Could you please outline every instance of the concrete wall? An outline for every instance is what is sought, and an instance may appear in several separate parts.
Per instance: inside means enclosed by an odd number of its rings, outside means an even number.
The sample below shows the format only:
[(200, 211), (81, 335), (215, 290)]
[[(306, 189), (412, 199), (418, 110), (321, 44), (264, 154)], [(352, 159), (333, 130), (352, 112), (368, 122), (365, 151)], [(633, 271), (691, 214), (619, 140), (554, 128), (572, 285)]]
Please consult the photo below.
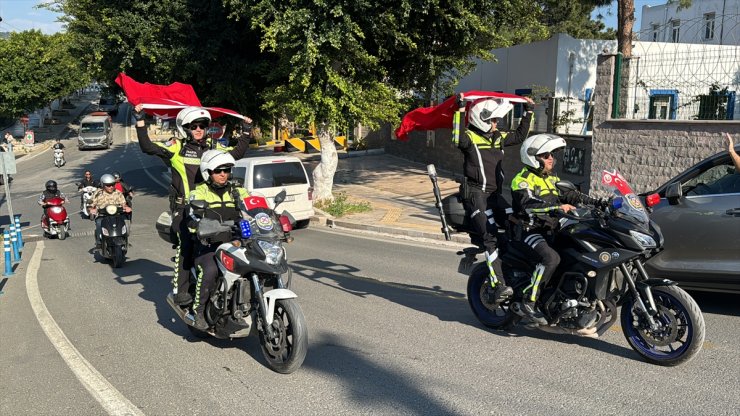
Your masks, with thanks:
[(612, 82), (615, 55), (601, 55), (597, 69), (597, 89), (602, 92), (596, 96), (592, 148), (590, 189), (600, 189), (600, 172), (604, 169), (617, 168), (638, 193), (651, 191), (671, 178), (698, 162), (711, 155), (726, 149), (721, 133), (728, 132), (738, 137), (740, 133), (740, 121), (672, 121), (650, 120), (615, 120), (610, 118), (612, 99)]
[[(655, 35), (657, 42), (672, 42), (672, 20), (680, 20), (679, 31), (679, 42), (723, 45), (740, 45), (740, 0), (694, 0), (690, 7), (678, 11), (678, 2), (654, 6), (642, 6), (641, 22), (639, 30), (639, 39), (643, 41), (652, 41)], [(705, 39), (705, 25), (704, 16), (708, 13), (715, 13), (714, 34), (712, 39)], [(652, 27), (657, 25), (657, 31)]]

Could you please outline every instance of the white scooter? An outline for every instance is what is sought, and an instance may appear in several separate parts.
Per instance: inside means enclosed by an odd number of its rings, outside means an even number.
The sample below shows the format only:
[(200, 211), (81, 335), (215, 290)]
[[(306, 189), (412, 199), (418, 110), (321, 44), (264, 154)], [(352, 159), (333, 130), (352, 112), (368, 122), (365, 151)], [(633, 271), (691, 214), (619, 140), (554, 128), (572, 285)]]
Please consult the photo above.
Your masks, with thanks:
[[(88, 218), (90, 217), (89, 208), (93, 196), (98, 189), (93, 186), (87, 186), (80, 189), (81, 195), (81, 212), (84, 217)], [(78, 186), (80, 185), (78, 182)]]
[(66, 163), (64, 159), (64, 153), (63, 149), (54, 149), (54, 164), (58, 169)]

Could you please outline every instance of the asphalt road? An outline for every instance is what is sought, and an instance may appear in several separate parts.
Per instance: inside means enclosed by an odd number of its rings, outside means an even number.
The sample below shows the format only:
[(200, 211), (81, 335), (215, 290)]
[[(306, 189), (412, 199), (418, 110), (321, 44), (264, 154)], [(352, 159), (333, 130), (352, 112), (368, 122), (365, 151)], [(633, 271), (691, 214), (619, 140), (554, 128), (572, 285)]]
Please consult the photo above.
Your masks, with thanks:
[[(740, 307), (735, 296), (695, 294), (708, 322), (705, 349), (690, 363), (671, 369), (645, 363), (629, 347), (617, 324), (598, 341), (521, 329), (512, 334), (488, 330), (478, 324), (465, 301), (465, 277), (456, 273), (457, 259), (453, 247), (319, 228), (295, 231), (287, 252), (294, 272), (293, 284), (309, 328), (309, 352), (302, 368), (288, 376), (267, 369), (256, 338), (202, 341), (193, 337), (163, 299), (171, 286), (173, 249), (153, 232), (156, 216), (166, 208), (164, 165), (156, 159), (142, 154), (135, 143), (127, 143), (124, 127), (115, 126), (115, 149), (79, 152), (70, 140), (65, 168), (54, 169), (50, 151), (20, 163), (13, 189), (14, 207), (29, 227), (39, 222), (40, 210), (35, 201), (47, 179), (56, 178), (67, 195), (76, 195), (74, 183), (88, 166), (98, 175), (116, 168), (136, 189), (132, 243), (125, 266), (117, 270), (91, 253), (93, 223), (73, 214), (73, 234), (67, 241), (47, 240), (27, 244), (22, 265), (3, 285), (4, 295), (0, 296), (0, 414), (74, 415), (127, 414), (168, 415), (191, 414), (215, 415), (252, 414), (498, 414), (555, 415), (588, 414), (717, 415), (738, 413)], [(79, 207), (78, 198), (69, 207)]]

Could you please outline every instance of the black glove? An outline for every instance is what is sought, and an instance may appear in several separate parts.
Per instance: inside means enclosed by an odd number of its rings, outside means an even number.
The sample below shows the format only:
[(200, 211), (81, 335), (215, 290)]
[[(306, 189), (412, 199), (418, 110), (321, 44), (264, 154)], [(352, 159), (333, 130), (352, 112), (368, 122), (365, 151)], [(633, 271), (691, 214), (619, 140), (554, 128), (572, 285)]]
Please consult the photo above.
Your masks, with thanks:
[(133, 115), (136, 121), (144, 120), (146, 115), (144, 111), (143, 110), (139, 112), (135, 111), (134, 110)]
[(253, 127), (251, 123), (248, 123), (243, 126), (242, 132), (239, 138), (240, 139), (249, 139), (252, 137)]
[(533, 112), (534, 108), (534, 104), (529, 102), (525, 102), (523, 105), (524, 110), (528, 112)]

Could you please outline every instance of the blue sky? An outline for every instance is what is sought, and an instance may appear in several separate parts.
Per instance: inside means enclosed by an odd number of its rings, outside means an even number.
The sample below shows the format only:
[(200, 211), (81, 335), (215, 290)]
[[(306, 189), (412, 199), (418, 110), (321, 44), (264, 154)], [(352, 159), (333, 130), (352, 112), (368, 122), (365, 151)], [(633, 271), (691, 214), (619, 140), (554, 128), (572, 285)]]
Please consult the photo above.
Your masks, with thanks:
[(39, 0), (0, 0), (0, 16), (4, 19), (0, 23), (0, 32), (18, 32), (33, 29), (37, 29), (47, 34), (58, 32), (62, 30), (62, 24), (55, 21), (60, 15), (44, 9), (37, 9), (33, 7), (42, 2)]
[[(54, 33), (62, 30), (62, 25), (55, 20), (60, 16), (45, 9), (37, 9), (33, 7), (42, 2), (39, 0), (0, 0), (0, 15), (4, 19), (0, 24), (0, 32), (22, 31), (32, 29), (38, 29), (45, 33)], [(604, 23), (609, 27), (616, 28), (617, 19), (616, 0), (614, 0), (614, 4), (608, 7), (603, 7), (598, 9), (591, 15), (594, 19), (600, 12), (604, 17)], [(666, 0), (661, 1), (645, 0), (634, 0), (636, 19), (634, 30), (639, 30), (639, 22), (642, 6), (647, 5), (656, 5), (665, 4)]]

